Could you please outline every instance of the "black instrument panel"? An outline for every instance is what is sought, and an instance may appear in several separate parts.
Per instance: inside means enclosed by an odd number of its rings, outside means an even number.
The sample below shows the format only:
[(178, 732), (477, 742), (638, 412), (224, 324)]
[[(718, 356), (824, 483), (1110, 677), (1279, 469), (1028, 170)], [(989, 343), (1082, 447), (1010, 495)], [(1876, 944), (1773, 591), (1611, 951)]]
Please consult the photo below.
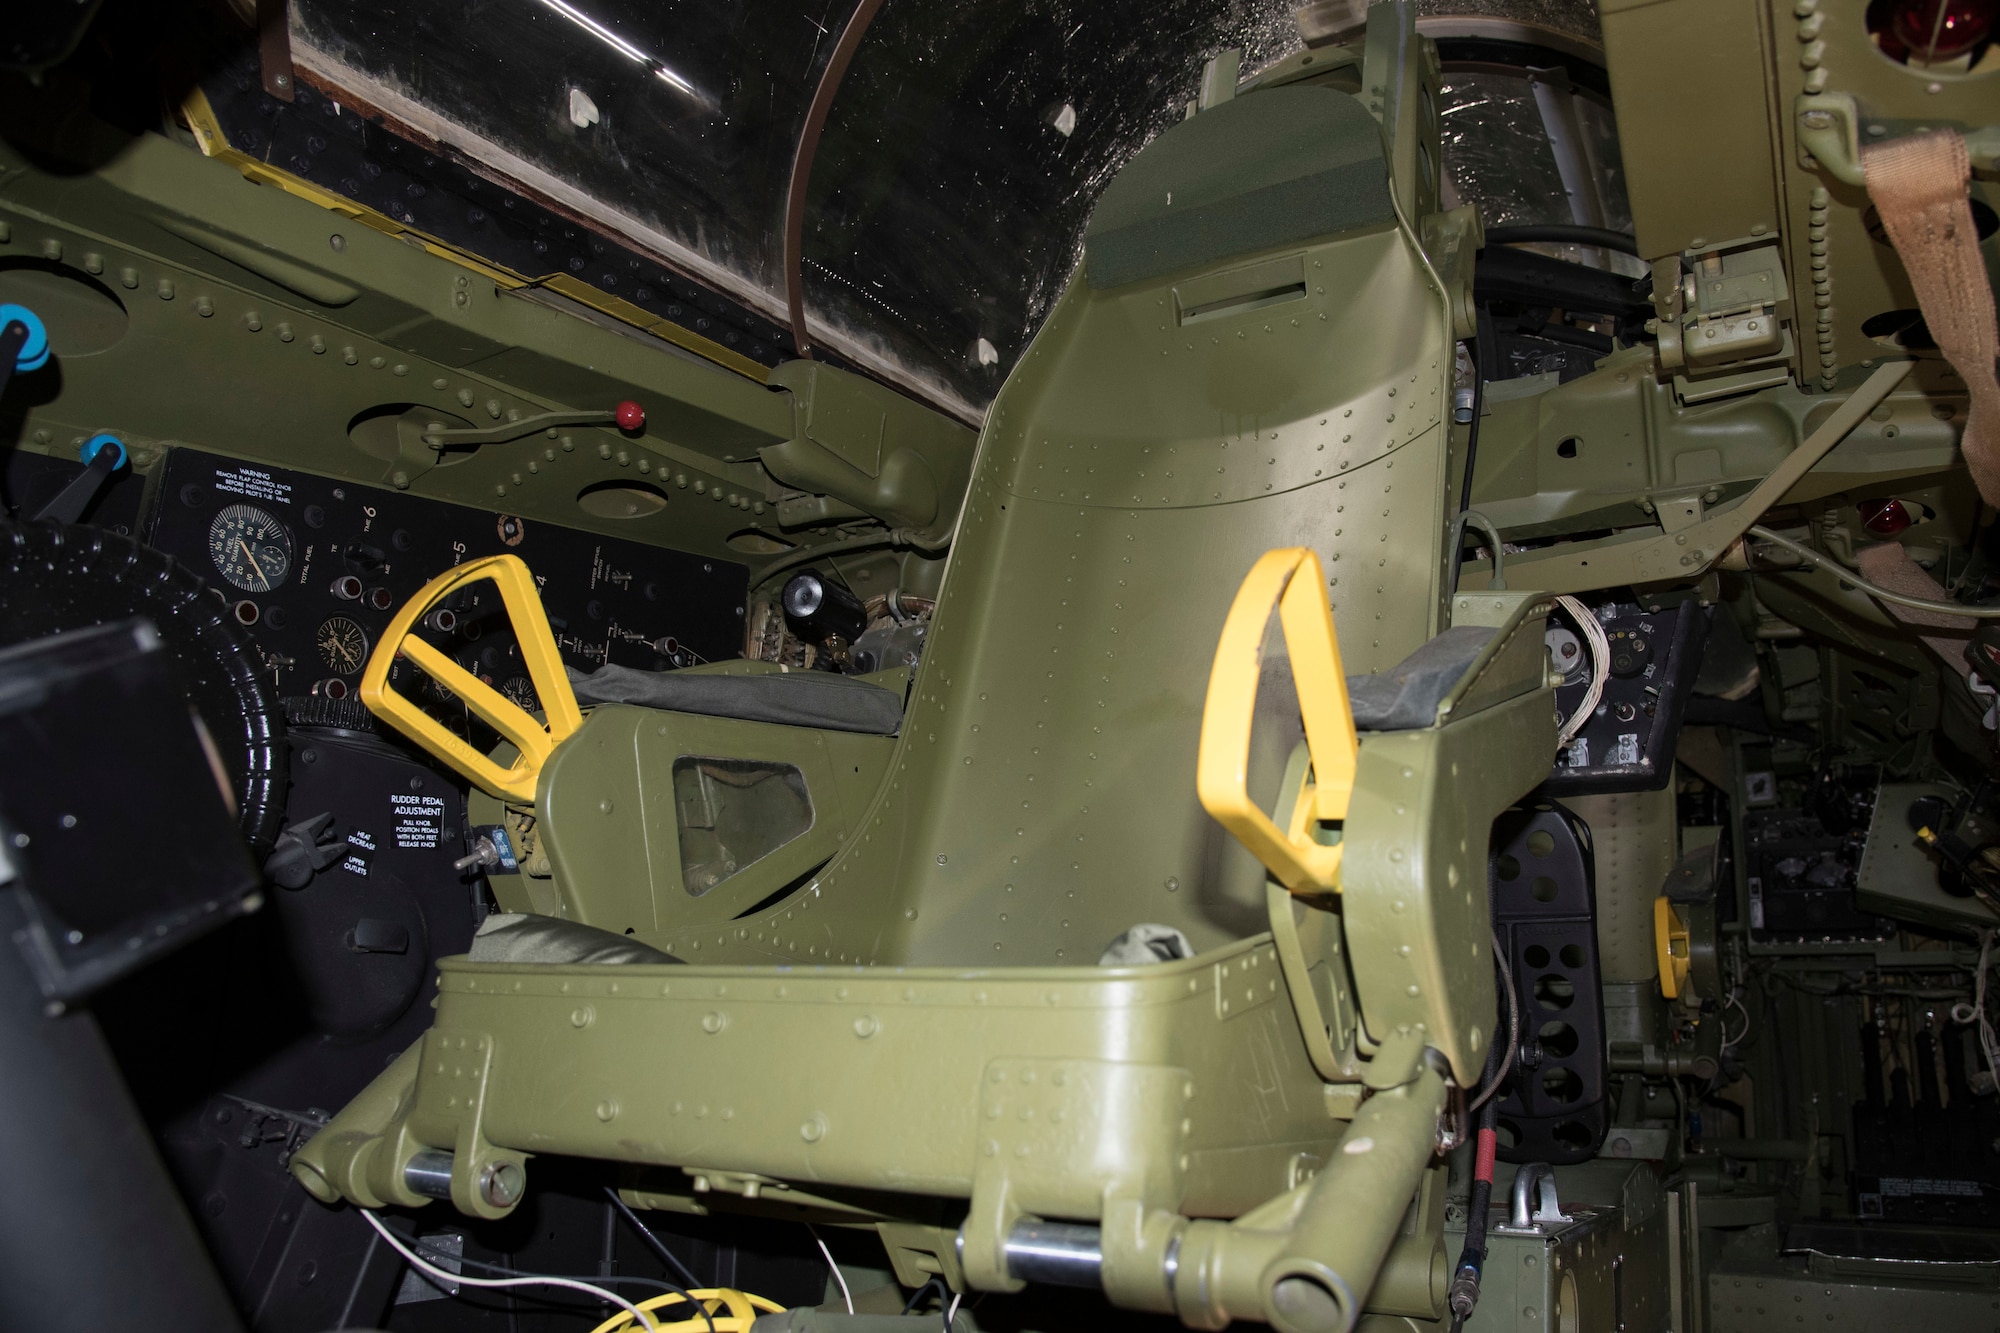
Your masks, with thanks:
[[(588, 671), (607, 662), (647, 670), (673, 669), (741, 655), (748, 569), (738, 564), (391, 491), (258, 465), (182, 447), (165, 461), (147, 540), (207, 577), (257, 644), (280, 695), (347, 698), (394, 613), (432, 578), (469, 560), (502, 553), (518, 554), (533, 572), (564, 663)], [(527, 709), (540, 707), (495, 587), (484, 581), (454, 594), (424, 618), (424, 639)], [(464, 706), (405, 662), (391, 679), (450, 726), (467, 726)]]
[[(1609, 666), (1599, 702), (1574, 740), (1562, 751), (1542, 790), (1545, 795), (1656, 790), (1670, 782), (1681, 720), (1705, 648), (1708, 626), (1707, 611), (1692, 600), (1654, 610), (1612, 600), (1591, 609), (1609, 642)], [(1546, 638), (1552, 663), (1564, 678), (1556, 693), (1559, 717), (1569, 718), (1585, 697), (1592, 672), (1592, 655), (1580, 626), (1571, 625), (1566, 610), (1551, 617)]]

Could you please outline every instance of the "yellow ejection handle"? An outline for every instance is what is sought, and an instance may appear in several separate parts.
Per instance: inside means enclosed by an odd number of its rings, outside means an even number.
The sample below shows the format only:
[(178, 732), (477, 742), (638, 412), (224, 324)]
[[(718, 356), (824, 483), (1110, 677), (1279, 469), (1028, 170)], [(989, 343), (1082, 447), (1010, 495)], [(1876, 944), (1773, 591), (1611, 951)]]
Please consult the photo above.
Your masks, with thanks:
[[(1197, 787), (1202, 806), (1240, 841), (1293, 893), (1338, 892), (1342, 846), (1321, 844), (1312, 836), (1315, 822), (1345, 819), (1355, 780), (1358, 743), (1320, 561), (1309, 547), (1272, 550), (1258, 560), (1238, 591), (1220, 636), (1206, 700), (1198, 759)], [(1247, 789), (1247, 764), (1266, 626), (1274, 604), (1278, 610), (1293, 671), (1312, 766), (1284, 831), (1250, 798)]]
[[(470, 561), (432, 580), (395, 615), (367, 664), (359, 690), (364, 705), (483, 790), (503, 800), (533, 803), (539, 771), (556, 747), (581, 726), (581, 715), (529, 570), (519, 556), (501, 555)], [(542, 723), (412, 632), (422, 617), (449, 594), (486, 578), (495, 583), (515, 634), (530, 679), (541, 702), (548, 722)], [(389, 686), (389, 672), (400, 655), (454, 693), (479, 717), (519, 749), (519, 757), (505, 770)]]

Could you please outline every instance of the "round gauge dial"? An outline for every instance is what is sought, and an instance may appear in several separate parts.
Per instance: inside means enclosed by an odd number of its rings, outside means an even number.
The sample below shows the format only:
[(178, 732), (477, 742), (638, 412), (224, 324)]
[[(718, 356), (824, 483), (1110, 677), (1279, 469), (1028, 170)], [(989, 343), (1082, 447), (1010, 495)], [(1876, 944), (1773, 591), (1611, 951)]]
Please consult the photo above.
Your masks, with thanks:
[(352, 674), (361, 670), (367, 659), (370, 645), (366, 631), (352, 619), (336, 615), (323, 622), (315, 634), (315, 644), (322, 659), (329, 669), (340, 675)]
[(209, 543), (212, 560), (220, 574), (235, 587), (252, 593), (267, 592), (283, 584), (290, 572), (294, 554), (293, 538), (284, 523), (265, 510), (251, 504), (231, 504), (218, 512), (210, 525)]
[(1652, 647), (1649, 636), (1639, 630), (1619, 629), (1607, 632), (1610, 651), (1609, 662), (1611, 675), (1618, 678), (1632, 678), (1640, 675), (1652, 661)]
[(531, 681), (523, 676), (511, 676), (502, 684), (502, 691), (505, 696), (523, 710), (531, 713), (539, 709), (539, 701)]
[(1565, 685), (1576, 685), (1587, 676), (1589, 665), (1588, 651), (1575, 633), (1562, 626), (1551, 624), (1545, 632), (1545, 641), (1553, 666), (1561, 675)]

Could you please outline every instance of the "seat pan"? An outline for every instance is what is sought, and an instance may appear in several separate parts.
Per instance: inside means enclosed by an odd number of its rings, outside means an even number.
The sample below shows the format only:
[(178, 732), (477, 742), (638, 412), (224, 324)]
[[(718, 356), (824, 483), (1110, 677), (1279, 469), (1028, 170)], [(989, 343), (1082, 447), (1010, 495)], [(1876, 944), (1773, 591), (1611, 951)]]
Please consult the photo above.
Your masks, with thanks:
[(863, 679), (820, 671), (771, 671), (752, 674), (693, 671), (655, 672), (608, 664), (588, 674), (570, 668), (569, 677), (579, 705), (617, 703), (718, 717), (877, 735), (895, 735), (901, 726), (903, 707), (899, 694)]

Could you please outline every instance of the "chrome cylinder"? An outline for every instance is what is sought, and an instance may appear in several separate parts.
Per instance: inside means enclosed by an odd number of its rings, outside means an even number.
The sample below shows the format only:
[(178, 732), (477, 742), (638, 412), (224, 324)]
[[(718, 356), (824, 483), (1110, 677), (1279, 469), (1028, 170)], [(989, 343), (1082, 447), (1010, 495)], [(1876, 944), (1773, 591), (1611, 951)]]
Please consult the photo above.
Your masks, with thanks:
[(404, 1185), (413, 1192), (437, 1200), (450, 1200), (454, 1157), (452, 1153), (433, 1149), (426, 1149), (414, 1154), (404, 1168)]
[(1030, 1283), (1090, 1289), (1101, 1287), (1102, 1254), (1101, 1233), (1099, 1227), (1079, 1224), (1024, 1220), (1015, 1224), (1005, 1241), (1004, 1248), (1009, 1275)]

